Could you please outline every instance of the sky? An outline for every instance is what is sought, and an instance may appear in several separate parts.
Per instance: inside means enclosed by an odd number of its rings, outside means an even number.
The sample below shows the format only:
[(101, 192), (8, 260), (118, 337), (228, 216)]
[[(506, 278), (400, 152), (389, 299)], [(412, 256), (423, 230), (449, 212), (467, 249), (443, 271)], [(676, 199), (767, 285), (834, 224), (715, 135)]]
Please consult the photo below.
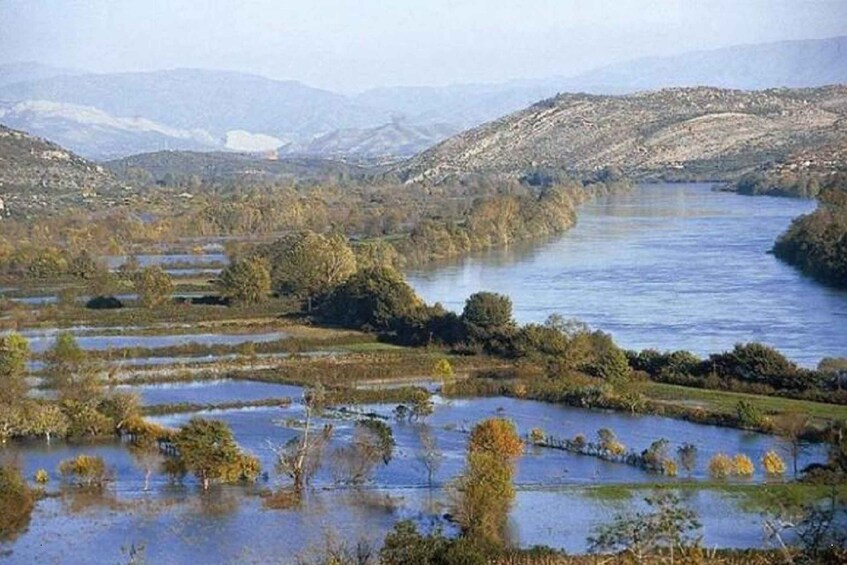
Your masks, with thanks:
[(588, 69), (641, 56), (664, 55), (741, 44), (847, 35), (847, 0), (296, 0), (0, 0), (0, 64), (25, 61), (98, 72), (155, 70), (183, 67), (239, 70), (348, 93), (381, 86), (493, 82), (572, 75)]

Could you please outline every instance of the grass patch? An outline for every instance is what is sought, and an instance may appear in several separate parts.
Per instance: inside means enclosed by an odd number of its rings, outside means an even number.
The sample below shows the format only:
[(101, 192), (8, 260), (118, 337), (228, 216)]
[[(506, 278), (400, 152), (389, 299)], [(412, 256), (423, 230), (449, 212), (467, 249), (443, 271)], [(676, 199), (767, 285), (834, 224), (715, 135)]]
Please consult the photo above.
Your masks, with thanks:
[[(723, 481), (700, 481), (681, 480), (658, 483), (627, 483), (573, 487), (586, 497), (596, 500), (613, 502), (630, 500), (636, 496), (642, 496), (656, 489), (683, 491), (713, 491), (728, 495), (737, 499), (739, 507), (746, 512), (764, 512), (780, 508), (800, 508), (827, 499), (832, 493), (833, 486), (793, 482), (773, 483), (759, 483)], [(837, 498), (843, 503), (847, 502), (847, 483), (835, 486)]]
[(773, 415), (788, 413), (802, 413), (820, 421), (842, 420), (847, 419), (847, 406), (784, 398), (727, 391), (720, 391), (687, 387), (663, 383), (648, 383), (645, 394), (655, 401), (689, 407), (698, 405), (709, 411), (727, 414), (734, 414), (739, 401), (744, 400), (750, 402), (764, 412)]
[(356, 353), (361, 353), (387, 351), (396, 352), (411, 350), (411, 348), (375, 341), (373, 342), (367, 342), (348, 344), (337, 348), (338, 350)]

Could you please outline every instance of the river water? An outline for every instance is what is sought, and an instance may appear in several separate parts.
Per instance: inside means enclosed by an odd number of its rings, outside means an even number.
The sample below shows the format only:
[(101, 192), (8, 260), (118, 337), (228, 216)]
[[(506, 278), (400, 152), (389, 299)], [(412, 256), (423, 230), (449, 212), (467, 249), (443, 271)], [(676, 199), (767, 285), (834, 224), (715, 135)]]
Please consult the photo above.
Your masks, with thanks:
[(518, 322), (541, 322), (554, 313), (581, 320), (612, 335), (625, 348), (686, 349), (702, 355), (731, 348), (736, 342), (759, 341), (775, 347), (800, 364), (812, 367), (824, 356), (847, 356), (847, 292), (824, 287), (767, 253), (794, 217), (814, 210), (813, 201), (768, 197), (749, 197), (712, 190), (709, 184), (649, 184), (637, 186), (632, 192), (595, 199), (579, 207), (577, 226), (559, 238), (540, 245), (499, 250), (407, 273), (410, 284), (429, 302), (436, 302), (460, 312), (467, 296), (482, 289), (510, 295)]

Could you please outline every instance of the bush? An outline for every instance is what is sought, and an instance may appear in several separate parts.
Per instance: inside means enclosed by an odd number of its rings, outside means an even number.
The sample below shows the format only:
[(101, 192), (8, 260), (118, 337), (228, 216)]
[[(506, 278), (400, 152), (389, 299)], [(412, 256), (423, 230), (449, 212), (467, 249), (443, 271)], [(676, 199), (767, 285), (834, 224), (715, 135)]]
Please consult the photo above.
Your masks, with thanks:
[(18, 470), (13, 467), (3, 465), (0, 469), (0, 541), (8, 541), (13, 539), (28, 527), (35, 502), (35, 497)]
[(772, 477), (778, 477), (784, 475), (786, 468), (784, 460), (773, 450), (766, 452), (762, 459), (762, 465), (766, 474)]
[(735, 379), (747, 382), (768, 385), (778, 389), (794, 389), (803, 388), (807, 383), (803, 382), (804, 373), (793, 363), (775, 349), (759, 343), (749, 343), (747, 344), (737, 344), (732, 351), (710, 356), (710, 363), (717, 375), (724, 378)]
[(733, 474), (735, 467), (733, 459), (722, 453), (718, 453), (709, 461), (708, 468), (710, 476), (716, 479), (725, 479)]
[(70, 480), (79, 486), (90, 488), (102, 488), (108, 478), (106, 465), (104, 460), (98, 456), (91, 456), (83, 454), (71, 459), (64, 460), (60, 463), (59, 470), (64, 479)]
[(739, 423), (742, 427), (756, 429), (760, 428), (765, 420), (764, 414), (762, 412), (759, 408), (750, 402), (745, 400), (740, 400), (736, 406), (736, 413), (738, 417)]
[(34, 477), (35, 482), (39, 484), (45, 484), (49, 482), (49, 473), (44, 469), (38, 469), (35, 474)]
[(87, 300), (85, 307), (89, 309), (99, 310), (116, 309), (120, 309), (124, 306), (122, 301), (113, 296), (97, 296)]
[(747, 456), (743, 454), (737, 454), (733, 459), (734, 474), (740, 477), (752, 477), (755, 471), (754, 465), (751, 459)]

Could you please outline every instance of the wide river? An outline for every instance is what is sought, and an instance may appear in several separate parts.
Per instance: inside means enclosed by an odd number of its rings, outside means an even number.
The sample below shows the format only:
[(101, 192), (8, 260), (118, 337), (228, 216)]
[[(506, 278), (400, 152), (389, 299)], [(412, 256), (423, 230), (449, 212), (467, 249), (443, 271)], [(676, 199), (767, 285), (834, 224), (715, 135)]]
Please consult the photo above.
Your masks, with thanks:
[(729, 349), (737, 342), (759, 341), (775, 347), (800, 364), (813, 368), (823, 356), (847, 356), (847, 293), (822, 286), (768, 253), (776, 237), (788, 227), (792, 218), (815, 209), (813, 201), (768, 197), (749, 197), (711, 190), (710, 184), (647, 184), (637, 186), (632, 192), (594, 199), (578, 208), (578, 225), (561, 237), (543, 244), (499, 250), (406, 273), (411, 285), (427, 300), (460, 312), (467, 296), (482, 289), (510, 295), (518, 322), (541, 322), (554, 313), (586, 321), (591, 327), (611, 333), (619, 344), (630, 349), (653, 348), (663, 350), (687, 349), (701, 355)]

